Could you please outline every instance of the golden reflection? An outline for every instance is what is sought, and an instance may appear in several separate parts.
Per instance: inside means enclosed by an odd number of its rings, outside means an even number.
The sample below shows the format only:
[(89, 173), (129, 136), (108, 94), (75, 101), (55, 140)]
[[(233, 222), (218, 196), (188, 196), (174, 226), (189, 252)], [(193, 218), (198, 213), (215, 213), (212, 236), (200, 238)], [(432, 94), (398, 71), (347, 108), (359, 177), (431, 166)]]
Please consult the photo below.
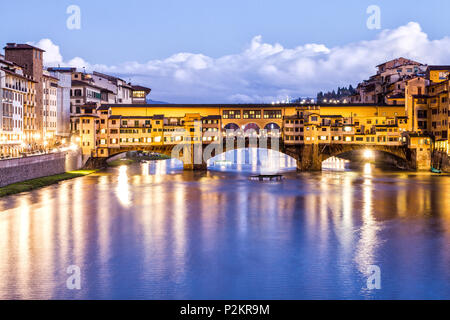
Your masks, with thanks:
[(148, 162), (143, 162), (145, 163), (141, 163), (140, 168), (141, 166), (141, 175), (145, 177), (150, 175), (150, 171), (149, 169), (150, 167)]
[[(85, 248), (84, 237), (87, 232), (85, 229), (86, 213), (87, 211), (85, 207), (86, 198), (85, 191), (85, 185), (82, 179), (75, 179), (73, 182), (73, 190), (72, 192), (73, 200), (69, 207), (72, 212), (72, 217), (71, 225), (72, 229), (70, 233), (73, 243), (73, 250), (68, 258), (71, 264), (80, 264), (83, 262), (79, 260), (84, 256)], [(69, 259), (76, 256), (75, 261)]]
[(186, 251), (186, 241), (187, 243), (186, 234), (186, 203), (187, 205), (186, 196), (187, 192), (189, 192), (185, 184), (179, 183), (173, 195), (174, 199), (174, 207), (172, 225), (173, 229), (174, 241), (173, 256), (175, 260), (177, 273), (176, 272), (177, 281), (182, 281), (185, 275)]
[[(98, 270), (98, 277), (103, 278), (108, 278), (110, 274), (108, 266), (108, 262), (111, 256), (112, 240), (113, 235), (111, 233), (114, 210), (111, 210), (111, 203), (110, 194), (108, 191), (104, 190), (102, 186), (108, 183), (108, 176), (103, 176), (99, 178), (99, 182), (97, 186), (97, 206), (96, 210), (98, 237), (98, 254), (97, 256), (100, 262), (100, 266)], [(104, 285), (101, 289), (105, 295), (108, 291), (110, 284), (105, 280)]]
[(120, 167), (119, 168), (119, 172), (118, 181), (116, 189), (116, 194), (120, 204), (126, 208), (127, 208), (131, 205), (128, 178), (128, 173), (127, 175), (128, 167), (126, 166), (122, 166)]
[[(117, 186), (112, 183), (116, 179), (115, 175), (100, 175), (95, 179), (76, 179), (54, 186), (18, 196), (8, 204), (6, 200), (2, 205), (12, 207), (0, 213), (0, 270), (2, 275), (0, 285), (0, 298), (51, 298), (63, 291), (64, 281), (58, 274), (66, 275), (64, 271), (67, 265), (74, 264), (94, 269), (100, 280), (87, 286), (99, 285), (95, 289), (102, 295), (109, 295), (115, 284), (108, 281), (114, 274), (112, 259), (128, 245), (120, 240), (131, 240), (125, 236), (131, 234), (137, 251), (135, 265), (153, 267), (137, 275), (143, 281), (154, 277), (159, 284), (167, 278), (169, 271), (176, 283), (184, 284), (192, 262), (188, 256), (196, 247), (199, 235), (202, 253), (214, 253), (231, 234), (239, 244), (258, 239), (252, 231), (263, 232), (276, 230), (272, 248), (261, 248), (270, 252), (277, 244), (283, 249), (283, 241), (297, 240), (295, 249), (300, 252), (303, 245), (316, 245), (317, 253), (326, 265), (328, 257), (336, 257), (341, 271), (339, 281), (353, 281), (352, 269), (356, 268), (363, 274), (367, 273), (368, 266), (379, 263), (377, 248), (386, 240), (392, 241), (397, 255), (408, 255), (410, 247), (396, 246), (397, 237), (381, 239), (380, 228), (383, 222), (379, 217), (385, 214), (394, 219), (399, 215), (421, 215), (431, 212), (438, 221), (439, 230), (427, 229), (437, 232), (423, 240), (439, 241), (436, 252), (431, 253), (440, 266), (449, 261), (450, 253), (447, 249), (450, 237), (450, 183), (443, 179), (436, 182), (428, 176), (403, 178), (401, 174), (374, 178), (372, 165), (364, 166), (364, 175), (345, 172), (312, 174), (300, 181), (286, 179), (280, 187), (292, 186), (302, 190), (296, 195), (272, 193), (270, 184), (249, 184), (226, 180), (220, 175), (214, 174), (188, 181), (188, 174), (166, 175), (171, 168), (170, 161), (141, 164), (141, 175), (130, 177), (132, 167), (119, 167)], [(430, 219), (417, 219), (417, 223), (432, 228)], [(124, 214), (131, 203), (134, 199), (133, 215)], [(394, 233), (405, 229), (394, 229), (403, 223), (403, 219), (393, 225)], [(302, 234), (294, 234), (294, 230), (307, 233), (305, 244)], [(111, 232), (120, 226), (124, 232)], [(308, 185), (303, 190), (299, 183)]]
[[(55, 204), (54, 203), (55, 199), (53, 194), (54, 188), (50, 187), (39, 190), (42, 201), (45, 205), (45, 207), (36, 211), (31, 214), (32, 220), (31, 222), (32, 230), (30, 245), (32, 249), (37, 249), (39, 253), (34, 261), (28, 261), (34, 265), (32, 267), (39, 269), (39, 276), (43, 279), (48, 279), (52, 277), (52, 269), (48, 267), (48, 263), (54, 260), (54, 253), (56, 244), (54, 240), (56, 216)], [(41, 287), (46, 291), (50, 290), (48, 282), (43, 281)], [(30, 214), (29, 209), (24, 209), (29, 214)], [(29, 206), (29, 204), (23, 204)]]
[(362, 225), (360, 233), (360, 238), (357, 245), (355, 260), (358, 266), (360, 272), (367, 275), (369, 271), (369, 266), (376, 264), (375, 258), (376, 252), (376, 248), (379, 243), (377, 236), (378, 229), (376, 220), (374, 219), (373, 204), (373, 192), (372, 177), (367, 175), (364, 181), (363, 188), (363, 198)]
[(364, 168), (364, 175), (367, 176), (372, 176), (372, 170), (373, 172), (372, 164), (370, 163), (365, 163)]
[[(18, 235), (18, 243), (17, 250), (18, 252), (17, 259), (14, 264), (15, 271), (17, 275), (16, 281), (18, 286), (20, 296), (25, 297), (27, 293), (27, 289), (33, 280), (33, 275), (32, 270), (34, 266), (31, 263), (32, 247), (31, 241), (35, 240), (31, 237), (32, 231), (31, 229), (32, 225), (30, 217), (30, 204), (27, 197), (19, 200), (18, 215), (12, 219), (18, 221), (19, 231), (14, 235)], [(40, 235), (39, 230), (37, 230), (37, 235)], [(37, 250), (39, 247), (39, 243), (35, 243), (38, 245)], [(14, 242), (11, 243), (14, 248)]]

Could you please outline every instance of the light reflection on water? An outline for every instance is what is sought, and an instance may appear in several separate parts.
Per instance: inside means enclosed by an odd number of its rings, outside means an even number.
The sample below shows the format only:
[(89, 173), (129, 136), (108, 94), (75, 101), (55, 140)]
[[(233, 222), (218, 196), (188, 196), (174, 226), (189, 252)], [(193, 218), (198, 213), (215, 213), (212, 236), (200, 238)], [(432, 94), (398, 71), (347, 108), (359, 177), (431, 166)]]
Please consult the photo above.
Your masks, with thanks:
[[(182, 165), (174, 160), (144, 163), (111, 169), (102, 173), (65, 182), (40, 190), (0, 199), (0, 298), (79, 299), (118, 298), (159, 299), (321, 299), (332, 298), (341, 299), (450, 298), (450, 177), (434, 177), (428, 174), (378, 172), (370, 164), (356, 172), (298, 173), (294, 171), (284, 172), (286, 180), (276, 183), (263, 183), (247, 180), (253, 171), (251, 162), (246, 164), (245, 159), (261, 161), (261, 156), (240, 154), (244, 170), (240, 172), (182, 172)], [(82, 271), (82, 291), (70, 291), (65, 288), (68, 265), (79, 265)], [(366, 290), (368, 266), (380, 265), (382, 276), (382, 291)]]
[(265, 174), (273, 174), (296, 169), (297, 165), (296, 160), (279, 152), (268, 149), (263, 149), (252, 148), (248, 149), (242, 149), (229, 151), (213, 158), (208, 161), (208, 166), (210, 170), (219, 171), (228, 171), (247, 172)]

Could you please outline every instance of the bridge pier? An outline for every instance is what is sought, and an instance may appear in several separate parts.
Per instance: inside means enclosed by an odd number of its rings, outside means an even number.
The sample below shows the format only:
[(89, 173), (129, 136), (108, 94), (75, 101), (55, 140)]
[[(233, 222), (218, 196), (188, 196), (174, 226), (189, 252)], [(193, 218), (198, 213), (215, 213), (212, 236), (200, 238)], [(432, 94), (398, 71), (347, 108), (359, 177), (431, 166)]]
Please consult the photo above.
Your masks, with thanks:
[(183, 169), (187, 171), (207, 171), (207, 164), (203, 157), (203, 152), (204, 148), (202, 144), (198, 143), (199, 144), (192, 144), (183, 149), (183, 155), (181, 160), (183, 161)]
[(307, 144), (309, 145), (304, 145), (298, 148), (297, 155), (296, 160), (297, 158), (297, 170), (302, 172), (309, 171), (322, 171), (322, 159), (318, 144)]
[(188, 171), (206, 171), (207, 169), (207, 164), (205, 163), (201, 163), (203, 164), (184, 164), (183, 166), (183, 170)]

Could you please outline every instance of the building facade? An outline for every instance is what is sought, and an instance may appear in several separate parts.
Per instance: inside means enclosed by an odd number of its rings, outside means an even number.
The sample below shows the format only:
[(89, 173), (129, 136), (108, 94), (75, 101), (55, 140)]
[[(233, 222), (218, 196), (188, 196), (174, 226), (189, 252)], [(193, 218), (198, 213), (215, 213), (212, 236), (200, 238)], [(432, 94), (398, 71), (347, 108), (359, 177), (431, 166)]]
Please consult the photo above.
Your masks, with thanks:
[(35, 126), (34, 100), (35, 94), (34, 90), (36, 82), (30, 77), (25, 75), (23, 69), (19, 66), (0, 57), (0, 97), (1, 101), (0, 116), (0, 157), (17, 157), (23, 152), (30, 151), (34, 143), (36, 131)]

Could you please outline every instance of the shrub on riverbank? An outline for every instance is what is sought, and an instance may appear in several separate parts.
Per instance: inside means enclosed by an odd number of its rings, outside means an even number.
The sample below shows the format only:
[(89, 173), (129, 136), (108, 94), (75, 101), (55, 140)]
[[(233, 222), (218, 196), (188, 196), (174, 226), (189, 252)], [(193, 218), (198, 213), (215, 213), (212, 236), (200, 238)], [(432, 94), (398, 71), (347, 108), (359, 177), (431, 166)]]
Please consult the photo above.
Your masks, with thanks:
[(124, 165), (128, 165), (141, 161), (151, 161), (166, 160), (170, 159), (170, 157), (165, 155), (157, 154), (146, 154), (148, 155), (140, 154), (130, 154), (125, 158), (116, 160), (109, 162), (108, 161), (108, 166), (113, 167), (121, 166)]
[(13, 184), (0, 188), (0, 197), (2, 197), (19, 193), (33, 190), (48, 186), (62, 181), (84, 176), (91, 174), (95, 172), (95, 170), (80, 170), (68, 172), (61, 174), (44, 177), (25, 181)]

